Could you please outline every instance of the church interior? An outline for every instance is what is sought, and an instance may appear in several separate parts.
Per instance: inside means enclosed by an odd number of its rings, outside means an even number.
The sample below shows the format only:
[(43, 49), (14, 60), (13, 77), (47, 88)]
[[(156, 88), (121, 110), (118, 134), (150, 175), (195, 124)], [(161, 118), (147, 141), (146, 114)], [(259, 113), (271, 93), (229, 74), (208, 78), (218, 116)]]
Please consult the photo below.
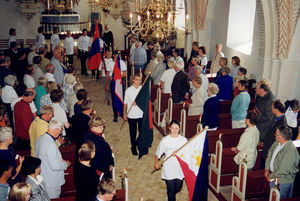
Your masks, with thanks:
[[(194, 59), (199, 57), (201, 73), (208, 81), (208, 91), (216, 78), (235, 65), (234, 58), (238, 58), (238, 66), (246, 70), (247, 87), (243, 91), (249, 92), (249, 98), (243, 121), (243, 127), (234, 127), (232, 108), (235, 90), (239, 91), (243, 84), (238, 80), (235, 86), (235, 74), (231, 84), (230, 99), (220, 101), (220, 109), (217, 113), (219, 123), (215, 130), (210, 125), (207, 134), (208, 149), (206, 177), (202, 177), (202, 182), (207, 184), (205, 196), (201, 198), (203, 191), (191, 191), (184, 181), (174, 201), (194, 201), (207, 200), (212, 201), (279, 200), (285, 184), (277, 184), (274, 177), (275, 188), (271, 188), (261, 161), (269, 160), (262, 155), (263, 145), (257, 136), (255, 147), (255, 160), (252, 168), (247, 168), (247, 154), (244, 155), (239, 164), (235, 162), (235, 156), (239, 151), (232, 150), (240, 145), (241, 137), (249, 128), (247, 120), (256, 127), (249, 116), (250, 111), (258, 110), (258, 123), (263, 112), (258, 109), (268, 107), (269, 124), (263, 131), (271, 134), (273, 142), (278, 141), (277, 132), (283, 132), (277, 124), (282, 116), (286, 116), (285, 125), (298, 134), (289, 139), (282, 137), (284, 142), (294, 140), (295, 149), (300, 153), (300, 129), (299, 125), (300, 75), (300, 1), (296, 0), (2, 0), (0, 6), (0, 16), (2, 27), (0, 31), (0, 69), (6, 52), (10, 47), (10, 28), (15, 30), (14, 38), (17, 44), (17, 48), (29, 55), (34, 48), (39, 50), (38, 28), (42, 28), (42, 32), (45, 39), (46, 56), (52, 63), (57, 47), (53, 46), (52, 37), (55, 28), (58, 28), (58, 44), (66, 52), (65, 41), (70, 36), (74, 38), (72, 50), (72, 64), (67, 52), (61, 62), (74, 67), (73, 74), (77, 82), (82, 84), (92, 102), (93, 112), (90, 116), (99, 116), (105, 120), (105, 141), (111, 148), (114, 158), (114, 167), (111, 175), (116, 184), (116, 190), (113, 201), (171, 201), (166, 183), (161, 177), (162, 169), (152, 173), (157, 155), (157, 149), (163, 139), (171, 133), (172, 119), (180, 123), (179, 133), (187, 139), (193, 139), (196, 133), (202, 132), (205, 126), (202, 121), (206, 102), (202, 104), (201, 112), (190, 116), (189, 105), (194, 104), (193, 99), (184, 97), (182, 102), (175, 103), (173, 92), (163, 93), (164, 88), (160, 81), (166, 84), (170, 78), (161, 79), (157, 85), (153, 79), (150, 88), (152, 134), (153, 138), (147, 154), (139, 159), (132, 149), (132, 142), (130, 138), (132, 130), (131, 125), (120, 117), (114, 115), (115, 98), (107, 80), (117, 73), (113, 64), (111, 72), (105, 64), (96, 75), (89, 69), (83, 72), (82, 55), (86, 52), (85, 64), (89, 68), (95, 41), (99, 38), (99, 53), (104, 63), (108, 53), (114, 59), (114, 55), (118, 54), (125, 67), (124, 74), (121, 63), (119, 67), (123, 92), (122, 103), (127, 104), (126, 92), (135, 85), (136, 74), (143, 74), (141, 86), (145, 80), (147, 67), (138, 65), (139, 59), (133, 58), (133, 54), (138, 54), (134, 49), (144, 48), (149, 64), (160, 54), (151, 52), (149, 45), (162, 55), (165, 65), (170, 66), (167, 58), (177, 54), (173, 61), (175, 66), (179, 65), (177, 56), (183, 60), (182, 68), (188, 76), (192, 87), (188, 93), (193, 94), (194, 81), (197, 82), (196, 75), (188, 71), (194, 64)], [(61, 195), (51, 201), (68, 201), (81, 200), (77, 198), (73, 167), (78, 157), (77, 148), (73, 140), (59, 147), (62, 158), (73, 164), (64, 171), (65, 184), (61, 185)], [(298, 153), (295, 164), (296, 169), (293, 175), (293, 186), (289, 196), (282, 200), (300, 200), (300, 170)], [(258, 99), (265, 92), (257, 92), (260, 85), (266, 86), (273, 98), (269, 105), (258, 106)], [(2, 85), (2, 100), (9, 120), (5, 120), (7, 126), (15, 124), (15, 111), (11, 108), (13, 115), (11, 120), (6, 107), (12, 102), (5, 102)], [(85, 30), (90, 41), (87, 50), (82, 50), (82, 37)], [(70, 112), (66, 110), (66, 116), (71, 125), (70, 129), (64, 124), (68, 136), (72, 131), (72, 120)], [(13, 152), (23, 157), (30, 155), (30, 148), (23, 150), (18, 149)], [(286, 110), (293, 110), (289, 100), (295, 100), (297, 108), (289, 117)], [(200, 48), (206, 58), (206, 65), (201, 65)], [(225, 67), (218, 63), (221, 57), (226, 57)], [(222, 55), (216, 63), (217, 51), (220, 46)], [(96, 197), (96, 201), (107, 201), (113, 199)], [(218, 93), (211, 95), (205, 91), (207, 100)], [(281, 103), (285, 103), (285, 111), (281, 111)], [(217, 70), (213, 69), (213, 64), (221, 68)], [(3, 143), (0, 135), (0, 150)], [(272, 169), (276, 159), (272, 158)], [(0, 75), (1, 79), (7, 84), (4, 77)], [(202, 77), (200, 84), (205, 84)], [(64, 88), (62, 83), (58, 88)], [(24, 72), (26, 77), (28, 68)], [(280, 153), (281, 147), (275, 155)], [(0, 159), (4, 155), (0, 152)], [(2, 183), (0, 174), (0, 188)], [(280, 102), (277, 107), (276, 100)]]

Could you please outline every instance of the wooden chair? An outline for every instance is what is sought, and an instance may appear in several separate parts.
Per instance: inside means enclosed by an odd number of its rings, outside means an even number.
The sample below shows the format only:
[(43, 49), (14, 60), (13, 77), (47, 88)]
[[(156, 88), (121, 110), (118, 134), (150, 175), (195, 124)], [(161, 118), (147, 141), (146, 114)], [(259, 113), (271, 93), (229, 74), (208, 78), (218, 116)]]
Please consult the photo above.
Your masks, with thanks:
[(182, 109), (181, 112), (180, 120), (181, 128), (181, 134), (187, 138), (190, 138), (194, 136), (197, 132), (197, 126), (199, 122), (199, 119), (200, 115), (188, 116), (187, 117), (187, 113), (186, 109)]
[(159, 85), (151, 85), (151, 102), (155, 101), (157, 96), (157, 91), (159, 87)]
[(160, 124), (162, 119), (162, 115), (165, 111), (168, 105), (168, 99), (170, 98), (170, 94), (167, 94), (161, 93), (161, 89), (159, 88), (157, 89), (157, 93), (156, 100), (154, 102), (154, 122), (158, 127)]
[(173, 101), (171, 96), (168, 100), (168, 108), (166, 110), (166, 124), (165, 129), (166, 127), (165, 133), (168, 134), (169, 132), (169, 125), (172, 120), (175, 120), (180, 121), (180, 112), (183, 107), (183, 106), (182, 102), (181, 104), (173, 104)]

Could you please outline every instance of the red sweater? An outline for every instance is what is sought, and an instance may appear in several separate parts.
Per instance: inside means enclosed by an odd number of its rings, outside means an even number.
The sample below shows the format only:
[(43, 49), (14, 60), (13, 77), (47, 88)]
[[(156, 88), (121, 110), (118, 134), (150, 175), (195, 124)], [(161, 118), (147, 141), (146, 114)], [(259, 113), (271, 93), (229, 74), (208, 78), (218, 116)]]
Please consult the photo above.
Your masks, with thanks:
[(16, 103), (14, 107), (15, 131), (15, 135), (21, 139), (24, 140), (29, 140), (29, 129), (31, 124), (33, 120), (33, 115), (30, 107), (28, 103), (22, 99), (20, 101)]

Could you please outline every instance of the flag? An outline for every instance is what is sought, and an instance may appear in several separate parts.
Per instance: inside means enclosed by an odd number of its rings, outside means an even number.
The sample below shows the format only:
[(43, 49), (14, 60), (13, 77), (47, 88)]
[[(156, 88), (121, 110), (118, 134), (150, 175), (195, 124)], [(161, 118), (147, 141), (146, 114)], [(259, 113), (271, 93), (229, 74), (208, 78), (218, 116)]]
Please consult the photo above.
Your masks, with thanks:
[(121, 117), (123, 117), (123, 93), (122, 78), (120, 62), (120, 58), (118, 54), (117, 61), (116, 60), (115, 63), (112, 76), (112, 81), (111, 79), (112, 85), (112, 92), (110, 93), (113, 93), (113, 106)]
[(207, 131), (205, 130), (196, 137), (190, 141), (181, 150), (176, 153), (176, 157), (180, 165), (183, 172), (189, 193), (189, 201), (207, 201), (208, 181), (208, 148)]
[(96, 27), (95, 29), (93, 41), (90, 51), (88, 59), (88, 66), (90, 70), (93, 70), (98, 69), (101, 63), (102, 59), (103, 50), (101, 50), (100, 42), (101, 40), (99, 34), (98, 23), (96, 23)]
[(139, 136), (138, 141), (139, 159), (144, 155), (148, 154), (148, 148), (151, 147), (153, 140), (153, 125), (152, 114), (151, 101), (150, 86), (151, 78), (149, 75), (144, 82), (144, 84), (138, 94), (135, 100), (136, 103), (139, 108), (143, 111), (143, 115), (140, 132)]

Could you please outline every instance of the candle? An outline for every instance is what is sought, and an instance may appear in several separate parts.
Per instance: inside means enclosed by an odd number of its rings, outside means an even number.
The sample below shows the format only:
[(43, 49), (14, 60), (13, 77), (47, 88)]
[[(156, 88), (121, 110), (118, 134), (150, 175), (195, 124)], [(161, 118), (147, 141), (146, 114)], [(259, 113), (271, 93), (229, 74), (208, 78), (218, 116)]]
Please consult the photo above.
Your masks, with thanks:
[(50, 9), (50, 5), (49, 0), (47, 0), (47, 5), (48, 11)]
[(132, 25), (132, 13), (130, 11), (130, 16), (129, 14), (130, 20), (130, 25)]
[(149, 21), (150, 17), (150, 13), (151, 12), (147, 11), (147, 18)]
[(189, 22), (189, 15), (186, 15), (186, 28), (188, 26)]
[(70, 2), (71, 4), (70, 3), (70, 8), (73, 9), (73, 1), (71, 0)]
[(141, 18), (142, 17), (138, 16), (138, 22), (140, 28), (141, 26)]

